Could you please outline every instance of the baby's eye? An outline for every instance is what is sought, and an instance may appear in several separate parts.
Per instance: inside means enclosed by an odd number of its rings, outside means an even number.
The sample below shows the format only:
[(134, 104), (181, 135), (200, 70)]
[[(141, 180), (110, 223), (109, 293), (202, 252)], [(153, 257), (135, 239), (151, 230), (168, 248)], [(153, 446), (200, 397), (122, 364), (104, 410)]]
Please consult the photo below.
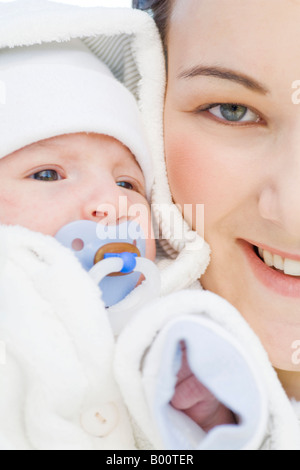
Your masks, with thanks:
[(56, 170), (54, 170), (46, 169), (33, 174), (33, 175), (30, 176), (30, 178), (35, 180), (49, 182), (57, 181), (62, 179), (61, 177)]
[(134, 186), (130, 183), (125, 181), (120, 181), (116, 183), (118, 184), (117, 185), (126, 189), (130, 190), (134, 190)]
[(237, 104), (225, 103), (227, 104), (211, 105), (205, 109), (218, 118), (225, 121), (234, 122), (260, 122), (260, 116), (245, 106)]

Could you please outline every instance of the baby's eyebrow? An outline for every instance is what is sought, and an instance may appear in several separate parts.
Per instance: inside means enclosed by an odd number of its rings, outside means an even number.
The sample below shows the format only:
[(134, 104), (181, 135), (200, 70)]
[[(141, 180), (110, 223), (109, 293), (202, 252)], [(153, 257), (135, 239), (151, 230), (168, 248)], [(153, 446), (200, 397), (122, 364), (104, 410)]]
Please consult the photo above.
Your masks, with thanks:
[(209, 76), (232, 81), (242, 85), (243, 86), (264, 95), (271, 93), (265, 85), (242, 73), (226, 68), (218, 66), (208, 66), (198, 65), (190, 68), (180, 73), (178, 76), (179, 79), (188, 79), (200, 76)]
[(50, 139), (48, 140), (44, 140), (36, 142), (32, 144), (32, 147), (52, 148), (56, 148), (60, 145), (53, 139)]

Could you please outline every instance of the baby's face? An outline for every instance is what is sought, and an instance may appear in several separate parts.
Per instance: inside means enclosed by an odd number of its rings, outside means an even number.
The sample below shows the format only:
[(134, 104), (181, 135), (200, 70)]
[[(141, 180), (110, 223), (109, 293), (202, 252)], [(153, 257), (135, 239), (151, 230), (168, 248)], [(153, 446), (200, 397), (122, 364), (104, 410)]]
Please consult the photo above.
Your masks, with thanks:
[(155, 243), (151, 234), (151, 218), (149, 205), (146, 199), (144, 176), (134, 157), (128, 149), (115, 139), (104, 135), (79, 133), (64, 135), (36, 143), (15, 152), (0, 160), (0, 223), (8, 225), (20, 225), (34, 231), (53, 236), (65, 225), (77, 220), (87, 220), (106, 223), (119, 223), (132, 217), (135, 207), (142, 208), (142, 214), (138, 218), (146, 237), (146, 257), (153, 260), (155, 256)]

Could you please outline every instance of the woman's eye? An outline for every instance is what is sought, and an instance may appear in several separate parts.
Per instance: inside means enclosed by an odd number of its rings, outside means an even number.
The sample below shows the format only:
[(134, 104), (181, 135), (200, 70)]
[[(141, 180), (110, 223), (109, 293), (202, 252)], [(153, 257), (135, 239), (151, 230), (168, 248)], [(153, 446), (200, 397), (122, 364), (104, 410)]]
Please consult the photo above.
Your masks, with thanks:
[(62, 179), (58, 172), (54, 170), (50, 170), (46, 169), (48, 170), (43, 170), (36, 173), (30, 176), (30, 178), (35, 180), (42, 181), (50, 182), (57, 181)]
[(233, 104), (228, 104), (213, 105), (206, 109), (209, 112), (218, 118), (230, 122), (259, 122), (260, 118), (259, 115), (252, 111), (248, 108), (242, 105), (237, 104)]
[(128, 182), (124, 181), (119, 181), (121, 182), (117, 182), (117, 185), (123, 188), (130, 190), (134, 190), (134, 188), (132, 184)]

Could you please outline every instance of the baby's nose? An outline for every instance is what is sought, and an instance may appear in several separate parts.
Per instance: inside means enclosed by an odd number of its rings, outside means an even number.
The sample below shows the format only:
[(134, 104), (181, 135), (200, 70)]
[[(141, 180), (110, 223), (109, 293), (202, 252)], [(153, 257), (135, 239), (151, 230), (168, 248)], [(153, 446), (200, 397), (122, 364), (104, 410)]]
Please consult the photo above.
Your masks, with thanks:
[(95, 219), (101, 220), (108, 217), (109, 215), (109, 211), (107, 210), (102, 210), (104, 211), (98, 210), (96, 210), (92, 212), (91, 216)]
[(116, 184), (110, 185), (103, 187), (90, 193), (89, 197), (85, 199), (83, 206), (83, 211), (82, 218), (86, 220), (92, 220), (90, 221), (100, 222), (111, 225), (120, 223), (128, 220), (128, 198), (120, 193), (118, 186)]

